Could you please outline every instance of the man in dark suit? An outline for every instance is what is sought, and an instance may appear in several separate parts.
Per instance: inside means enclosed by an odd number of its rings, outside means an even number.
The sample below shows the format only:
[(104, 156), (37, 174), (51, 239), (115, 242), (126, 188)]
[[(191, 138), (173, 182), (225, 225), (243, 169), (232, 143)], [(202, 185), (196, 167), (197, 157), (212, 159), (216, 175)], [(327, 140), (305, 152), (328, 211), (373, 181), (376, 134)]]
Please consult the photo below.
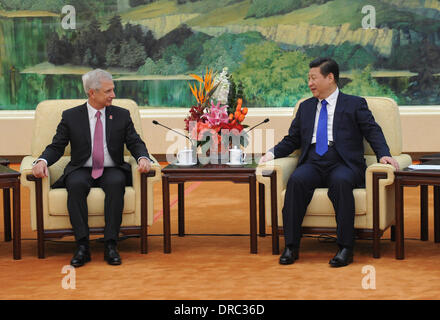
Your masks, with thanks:
[(302, 149), (298, 165), (288, 180), (283, 211), (283, 224), (285, 239), (285, 248), (279, 260), (280, 264), (292, 264), (298, 257), (301, 234), (301, 227), (308, 205), (312, 198), (315, 189), (319, 187), (328, 187), (328, 195), (334, 206), (336, 215), (338, 252), (329, 262), (332, 267), (346, 266), (353, 261), (355, 207), (354, 202), (353, 189), (364, 185), (366, 165), (364, 157), (363, 137), (369, 142), (375, 153), (379, 162), (392, 165), (398, 170), (398, 162), (391, 157), (387, 144), (381, 129), (377, 123), (363, 98), (344, 94), (338, 90), (339, 68), (334, 60), (327, 58), (318, 58), (310, 63), (308, 85), (314, 97), (301, 103), (287, 135), (272, 149), (263, 156), (260, 163), (273, 159), (287, 156), (297, 149)]
[(68, 209), (77, 244), (77, 249), (71, 261), (71, 265), (78, 267), (83, 265), (90, 260), (87, 197), (91, 187), (101, 187), (105, 193), (105, 222), (104, 237), (105, 247), (104, 258), (110, 265), (118, 265), (122, 263), (117, 247), (124, 203), (125, 186), (131, 184), (131, 169), (129, 164), (124, 161), (124, 143), (138, 162), (138, 171), (147, 172), (151, 169), (151, 164), (146, 146), (136, 131), (128, 110), (112, 105), (112, 101), (115, 97), (113, 80), (110, 73), (97, 69), (87, 73), (83, 77), (84, 88), (88, 96), (87, 103), (64, 111), (52, 142), (35, 162), (33, 168), (33, 174), (37, 177), (43, 177), (47, 176), (49, 166), (56, 162), (64, 153), (64, 149), (70, 141), (71, 147), (71, 160), (67, 165), (61, 178), (52, 187), (66, 187), (68, 194)]

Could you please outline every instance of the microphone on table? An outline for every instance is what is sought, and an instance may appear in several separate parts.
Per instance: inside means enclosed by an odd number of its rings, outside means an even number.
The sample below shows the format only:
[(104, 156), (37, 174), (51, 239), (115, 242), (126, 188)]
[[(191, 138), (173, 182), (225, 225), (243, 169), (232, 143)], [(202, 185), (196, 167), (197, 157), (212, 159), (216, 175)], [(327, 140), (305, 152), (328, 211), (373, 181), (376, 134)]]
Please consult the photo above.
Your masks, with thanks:
[(173, 132), (185, 137), (186, 138), (191, 142), (191, 145), (194, 145), (193, 140), (189, 137), (183, 134), (178, 131), (168, 127), (162, 124), (155, 120), (152, 121), (153, 124), (161, 126)]
[(256, 125), (252, 127), (248, 130), (244, 133), (246, 133), (250, 132), (252, 130), (258, 126), (259, 126), (264, 123), (266, 123), (270, 121), (269, 118), (266, 118), (266, 119)]
[(161, 126), (182, 136), (183, 136), (191, 141), (191, 139), (187, 136), (181, 133), (176, 130), (170, 128), (164, 125), (163, 125), (157, 121), (155, 120), (152, 121), (153, 124)]

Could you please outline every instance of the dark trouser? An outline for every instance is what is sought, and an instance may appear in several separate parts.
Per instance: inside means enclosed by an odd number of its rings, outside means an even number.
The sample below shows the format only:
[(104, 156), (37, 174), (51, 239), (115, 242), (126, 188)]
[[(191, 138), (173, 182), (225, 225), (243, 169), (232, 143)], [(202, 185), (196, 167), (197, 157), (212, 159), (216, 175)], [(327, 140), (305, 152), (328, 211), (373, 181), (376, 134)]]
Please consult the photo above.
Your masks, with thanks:
[(329, 147), (329, 151), (320, 157), (315, 151), (315, 145), (312, 145), (309, 151), (305, 162), (296, 168), (288, 180), (283, 210), (283, 226), (286, 246), (288, 245), (298, 249), (301, 237), (301, 227), (308, 206), (312, 198), (316, 188), (328, 188), (328, 195), (333, 204), (336, 213), (337, 231), (337, 242), (339, 246), (350, 247), (354, 247), (354, 222), (355, 206), (354, 202), (353, 189), (364, 184), (364, 181), (344, 163), (334, 147)]
[(91, 168), (83, 167), (72, 172), (65, 178), (65, 182), (68, 194), (68, 199), (67, 203), (70, 219), (74, 232), (76, 241), (89, 237), (88, 214), (87, 198), (91, 187), (99, 187), (103, 189), (105, 193), (104, 213), (105, 219), (104, 240), (118, 240), (120, 227), (122, 220), (122, 214), (124, 203), (124, 199), (126, 180), (125, 173), (120, 168), (112, 167), (106, 167), (101, 177), (95, 180), (91, 176)]

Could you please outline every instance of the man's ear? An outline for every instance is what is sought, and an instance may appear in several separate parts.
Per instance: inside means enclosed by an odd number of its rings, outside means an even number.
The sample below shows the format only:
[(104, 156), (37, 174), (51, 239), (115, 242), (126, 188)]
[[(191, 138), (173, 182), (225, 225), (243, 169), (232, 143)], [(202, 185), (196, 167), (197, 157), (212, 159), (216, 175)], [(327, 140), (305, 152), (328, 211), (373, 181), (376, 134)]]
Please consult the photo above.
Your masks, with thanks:
[(332, 73), (330, 73), (326, 76), (330, 79), (328, 80), (335, 81), (334, 74)]

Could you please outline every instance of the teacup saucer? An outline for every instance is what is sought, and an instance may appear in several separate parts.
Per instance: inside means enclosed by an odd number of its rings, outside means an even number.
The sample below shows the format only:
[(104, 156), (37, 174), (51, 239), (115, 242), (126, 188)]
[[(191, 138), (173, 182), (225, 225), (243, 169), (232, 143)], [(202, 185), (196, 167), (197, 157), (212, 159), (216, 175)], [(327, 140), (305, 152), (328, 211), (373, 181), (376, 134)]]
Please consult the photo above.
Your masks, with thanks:
[(198, 164), (195, 162), (186, 164), (182, 163), (180, 163), (176, 162), (175, 164), (174, 162), (174, 165), (179, 166), (185, 167), (192, 166)]
[(242, 166), (246, 164), (245, 162), (239, 163), (235, 163), (227, 162), (226, 165), (233, 166)]

